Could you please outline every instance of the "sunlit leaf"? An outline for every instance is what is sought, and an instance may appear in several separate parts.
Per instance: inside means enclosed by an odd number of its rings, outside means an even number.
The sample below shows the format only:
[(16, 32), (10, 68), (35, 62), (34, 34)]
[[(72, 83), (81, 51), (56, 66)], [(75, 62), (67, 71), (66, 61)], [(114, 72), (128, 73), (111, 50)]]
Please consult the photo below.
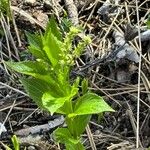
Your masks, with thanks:
[(52, 33), (52, 34), (56, 36), (54, 37), (58, 37), (56, 38), (60, 41), (62, 41), (63, 37), (62, 39), (62, 34), (59, 29), (57, 24), (56, 23), (54, 16), (53, 15), (50, 19), (50, 20), (47, 26), (45, 34), (49, 32), (50, 29)]
[[(1, 13), (3, 13), (3, 15), (6, 15), (11, 18), (11, 15), (10, 4), (9, 0), (0, 0), (0, 13)], [(1, 18), (1, 14), (0, 15)]]
[(84, 95), (78, 99), (75, 105), (74, 112), (75, 113), (70, 114), (69, 117), (74, 117), (72, 116), (80, 115), (95, 114), (108, 111), (113, 111), (111, 112), (115, 111), (103, 100), (103, 98), (95, 94), (91, 93), (88, 93)]
[(84, 150), (84, 148), (82, 144), (80, 143), (79, 139), (75, 139), (71, 134), (67, 128), (59, 128), (57, 129), (53, 132), (55, 140), (60, 143), (61, 143), (65, 144), (66, 148), (66, 150)]
[(43, 105), (42, 98), (44, 93), (48, 92), (54, 97), (62, 95), (60, 90), (46, 82), (45, 81), (33, 78), (31, 78), (25, 79), (27, 78), (22, 78), (21, 81), (24, 86), (25, 89), (30, 97), (36, 102), (39, 107), (46, 108)]
[(13, 144), (14, 149), (16, 150), (20, 150), (20, 146), (19, 141), (16, 136), (17, 135), (13, 135), (13, 138), (12, 136), (11, 140)]
[(57, 65), (60, 59), (61, 52), (62, 54), (61, 48), (63, 44), (59, 41), (57, 39), (50, 31), (49, 32), (46, 38), (43, 42), (44, 46), (43, 48), (46, 54), (53, 66), (54, 67)]
[(68, 118), (67, 116), (66, 121), (66, 122), (68, 126), (68, 128), (72, 134), (72, 135), (76, 135), (74, 136), (78, 137), (84, 132), (87, 125), (90, 120), (91, 116), (92, 115), (79, 115), (81, 116), (77, 116), (72, 118)]
[(26, 32), (26, 34), (29, 44), (28, 48), (29, 52), (31, 52), (33, 55), (34, 56), (37, 58), (39, 58), (45, 60), (46, 62), (50, 62), (49, 61), (46, 55), (44, 49), (43, 51), (43, 46), (42, 35), (40, 35), (36, 33), (37, 34), (32, 34), (28, 32)]
[(81, 84), (82, 90), (82, 94), (83, 94), (87, 93), (88, 89), (88, 80), (84, 79), (83, 80)]
[(65, 101), (67, 101), (71, 98), (69, 97), (54, 97), (49, 93), (47, 92), (43, 94), (42, 99), (43, 106), (50, 112), (52, 113), (50, 114), (52, 114), (58, 110), (58, 109), (64, 105)]
[(48, 67), (45, 63), (36, 61), (23, 61), (25, 62), (21, 61), (23, 62), (6, 62), (6, 64), (14, 70), (20, 73), (28, 75), (40, 74), (42, 75), (47, 74), (48, 70)]

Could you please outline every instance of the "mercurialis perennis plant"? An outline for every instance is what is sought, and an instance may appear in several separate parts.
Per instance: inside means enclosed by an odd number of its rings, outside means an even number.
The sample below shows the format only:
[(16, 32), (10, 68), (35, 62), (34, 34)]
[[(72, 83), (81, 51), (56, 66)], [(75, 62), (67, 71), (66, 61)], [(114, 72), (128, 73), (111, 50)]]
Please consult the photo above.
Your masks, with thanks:
[(61, 114), (65, 116), (66, 128), (59, 128), (55, 130), (53, 134), (56, 141), (64, 144), (67, 150), (85, 150), (81, 142), (81, 135), (84, 131), (90, 119), (92, 114), (101, 113), (107, 111), (114, 111), (103, 99), (103, 98), (94, 93), (88, 91), (87, 84), (87, 80), (83, 79), (81, 86), (82, 91), (79, 92), (79, 80), (81, 80), (78, 76), (73, 83), (70, 80), (70, 72), (75, 62), (76, 58), (80, 57), (80, 56), (87, 44), (89, 44), (91, 40), (88, 36), (83, 36), (81, 41), (75, 46), (73, 43), (74, 38), (82, 31), (74, 26), (70, 27), (70, 31), (63, 37), (53, 17), (49, 22), (45, 31), (44, 34), (33, 34), (27, 33), (27, 36), (29, 44), (28, 50), (35, 57), (35, 61), (10, 62), (6, 62), (7, 66), (20, 73), (26, 75), (20, 79), (20, 80), (29, 96), (31, 97), (40, 108), (49, 112), (50, 112), (52, 116), (55, 112)]

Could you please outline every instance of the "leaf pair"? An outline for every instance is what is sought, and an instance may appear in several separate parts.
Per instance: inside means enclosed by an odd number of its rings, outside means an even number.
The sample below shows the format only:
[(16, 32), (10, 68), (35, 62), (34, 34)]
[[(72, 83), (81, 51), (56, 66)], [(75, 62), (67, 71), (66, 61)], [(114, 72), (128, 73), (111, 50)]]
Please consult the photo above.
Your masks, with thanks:
[(60, 31), (59, 31), (57, 26), (54, 20), (54, 18), (51, 18), (50, 22), (48, 24), (45, 32), (44, 35), (34, 34), (26, 33), (28, 40), (30, 47), (29, 45), (29, 50), (36, 58), (41, 59), (48, 63), (51, 63), (52, 67), (55, 67), (58, 63), (60, 58), (62, 42), (61, 41), (62, 39)]

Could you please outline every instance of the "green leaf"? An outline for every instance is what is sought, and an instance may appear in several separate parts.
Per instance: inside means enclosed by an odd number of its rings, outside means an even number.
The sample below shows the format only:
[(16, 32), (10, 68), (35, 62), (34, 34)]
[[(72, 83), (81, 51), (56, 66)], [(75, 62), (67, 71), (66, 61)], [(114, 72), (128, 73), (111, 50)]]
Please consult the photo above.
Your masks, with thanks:
[(60, 143), (65, 144), (67, 150), (84, 150), (84, 148), (82, 144), (80, 143), (79, 139), (77, 139), (73, 138), (73, 137), (67, 128), (59, 128), (57, 129), (53, 132), (55, 140)]
[(50, 84), (44, 81), (39, 79), (31, 78), (25, 79), (27, 78), (22, 78), (21, 81), (24, 86), (25, 89), (30, 97), (36, 102), (39, 107), (44, 108), (46, 107), (43, 105), (42, 98), (44, 93), (48, 92), (54, 97), (62, 95), (59, 90), (60, 89), (55, 89), (55, 87), (51, 86), (50, 85)]
[(64, 103), (70, 99), (70, 97), (54, 97), (49, 93), (44, 93), (42, 97), (42, 102), (44, 107), (50, 112), (52, 113), (50, 114), (52, 114), (58, 110), (58, 109), (64, 105)]
[(77, 137), (78, 137), (84, 132), (87, 125), (90, 120), (91, 116), (92, 115), (82, 115), (78, 116), (72, 118), (68, 118), (67, 116), (66, 121), (67, 125), (69, 129), (69, 130), (72, 134), (73, 135)]
[(84, 78), (81, 84), (82, 90), (82, 91), (83, 96), (86, 92), (87, 94), (88, 88), (88, 80), (87, 80)]
[(38, 49), (42, 49), (43, 45), (41, 35), (37, 34), (38, 33), (32, 34), (28, 32), (25, 32), (25, 34), (26, 34), (29, 45), (32, 46), (36, 47)]
[(54, 16), (53, 15), (50, 19), (50, 20), (47, 26), (45, 34), (49, 32), (50, 29), (52, 33), (52, 34), (55, 35), (55, 38), (56, 36), (59, 41), (62, 41), (63, 37), (62, 39), (62, 35), (56, 23)]
[(46, 38), (43, 39), (44, 48), (43, 48), (52, 65), (54, 67), (57, 65), (60, 60), (60, 56), (62, 52), (61, 50), (63, 43), (58, 40), (57, 37), (54, 36), (51, 31), (49, 31)]
[(74, 109), (74, 113), (70, 114), (69, 117), (73, 117), (79, 115), (95, 114), (107, 111), (111, 111), (114, 112), (114, 111), (103, 99), (103, 98), (98, 96), (98, 95), (92, 93), (88, 93), (84, 95), (78, 99), (75, 105)]
[[(52, 80), (56, 81), (53, 77), (52, 79), (52, 74), (49, 73), (50, 71), (47, 64), (42, 61), (26, 61), (24, 62), (5, 62), (6, 64), (7, 65), (12, 69), (18, 72), (26, 75), (30, 75), (36, 78), (43, 80), (47, 82), (52, 83)], [(56, 84), (54, 81), (53, 84)]]
[(64, 144), (68, 142), (75, 144), (76, 144), (80, 141), (78, 140), (73, 138), (71, 134), (67, 128), (58, 128), (53, 132), (54, 136), (54, 137), (57, 142), (64, 143)]
[(149, 29), (150, 27), (150, 20), (148, 20), (146, 24)]
[(1, 18), (1, 13), (3, 13), (3, 15), (7, 15), (10, 19), (12, 17), (11, 14), (10, 5), (10, 1), (8, 0), (0, 0), (0, 16)]
[(84, 146), (83, 145), (81, 142), (78, 142), (78, 144), (66, 143), (65, 146), (66, 146), (66, 150), (85, 150)]
[(18, 140), (16, 136), (17, 135), (13, 135), (13, 138), (12, 136), (11, 140), (13, 144), (14, 149), (16, 150), (20, 150), (20, 145)]
[[(71, 112), (70, 111), (68, 107), (68, 102), (70, 105), (70, 102), (73, 98), (78, 92), (78, 88), (74, 86), (70, 87), (70, 90), (69, 88), (67, 83), (66, 82), (66, 86), (67, 92), (63, 95), (65, 96), (61, 95), (60, 97), (54, 97), (50, 94), (52, 93), (47, 92), (49, 93), (44, 93), (43, 98), (42, 96), (42, 101), (45, 108), (51, 112), (53, 114), (55, 112), (63, 114), (67, 114)], [(65, 88), (65, 85), (64, 86)], [(65, 92), (65, 89), (64, 90)]]
[(7, 65), (12, 69), (18, 72), (23, 74), (35, 76), (35, 74), (39, 74), (43, 75), (47, 74), (48, 70), (48, 66), (43, 62), (33, 61), (25, 61), (23, 62), (6, 62)]
[[(71, 92), (69, 88), (67, 91), (69, 92), (66, 92), (68, 96), (70, 99), (70, 101), (76, 96), (78, 92), (78, 88), (76, 86), (78, 85), (74, 84), (73, 85), (71, 88)], [(68, 108), (68, 101), (66, 101), (63, 106), (58, 109), (57, 112), (58, 113), (65, 114), (69, 114), (70, 112), (70, 110)], [(77, 80), (76, 79), (76, 81), (77, 81)], [(67, 87), (66, 86), (66, 88), (67, 88)]]
[(32, 34), (28, 32), (26, 32), (26, 34), (28, 41), (29, 44), (28, 48), (29, 52), (30, 52), (37, 58), (39, 58), (45, 60), (47, 63), (48, 61), (48, 59), (46, 55), (44, 49), (43, 51), (43, 46), (42, 35), (36, 34)]
[[(8, 66), (12, 69), (18, 72), (23, 74), (32, 76), (38, 79), (44, 80), (45, 81), (49, 83), (54, 89), (55, 86), (55, 89), (58, 88), (58, 90), (63, 87), (61, 87), (59, 88), (57, 77), (55, 74), (55, 72), (49, 69), (48, 65), (45, 62), (41, 61), (27, 61), (23, 62), (5, 62), (7, 66)], [(60, 90), (61, 91), (64, 89)]]
[[(63, 17), (60, 24), (61, 28), (63, 32), (69, 32), (70, 27), (73, 26), (72, 22), (70, 22), (72, 21), (67, 18)], [(64, 11), (65, 11), (65, 10), (64, 9)]]

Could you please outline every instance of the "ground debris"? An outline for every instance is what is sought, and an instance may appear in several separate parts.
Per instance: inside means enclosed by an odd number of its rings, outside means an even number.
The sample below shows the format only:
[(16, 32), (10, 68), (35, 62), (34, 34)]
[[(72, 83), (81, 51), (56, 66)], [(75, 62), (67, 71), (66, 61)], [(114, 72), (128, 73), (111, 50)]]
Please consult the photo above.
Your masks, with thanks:
[(40, 134), (42, 132), (47, 132), (54, 128), (59, 126), (63, 124), (64, 123), (64, 119), (62, 115), (61, 117), (54, 119), (54, 121), (50, 121), (48, 124), (38, 125), (31, 127), (19, 130), (15, 132), (15, 135), (20, 136), (27, 136), (31, 134), (32, 135), (36, 134)]
[[(10, 144), (10, 138), (14, 132), (26, 143), (30, 143), (33, 139), (37, 139), (36, 144), (26, 144), (27, 148), (46, 150), (47, 145), (52, 149), (56, 146), (53, 140), (45, 134), (51, 134), (54, 128), (62, 125), (64, 121), (56, 115), (52, 116), (44, 111), (39, 111), (35, 103), (31, 101), (23, 91), (22, 87), (18, 79), (19, 75), (7, 69), (3, 63), (6, 60), (16, 61), (21, 60), (34, 59), (26, 51), (28, 44), (25, 34), (25, 30), (31, 33), (35, 32), (40, 33), (44, 31), (48, 20), (53, 15), (59, 24), (60, 29), (63, 30), (65, 36), (71, 24), (70, 19), (75, 26), (80, 25), (84, 28), (84, 32), (91, 37), (92, 43), (86, 47), (82, 56), (77, 60), (72, 72), (71, 78), (79, 76), (86, 77), (89, 82), (89, 89), (97, 93), (104, 98), (111, 107), (117, 111), (114, 113), (106, 113), (99, 117), (95, 114), (92, 118), (93, 124), (89, 125), (97, 150), (111, 150), (128, 149), (135, 150), (136, 140), (136, 130), (138, 78), (139, 50), (139, 40), (135, 2), (135, 0), (128, 1), (124, 0), (35, 0), (26, 0), (26, 2), (21, 0), (11, 0), (11, 9), (13, 13), (13, 20), (10, 21), (5, 15), (1, 18), (0, 27), (5, 30), (0, 35), (0, 84), (0, 99), (0, 110), (5, 116), (0, 118), (1, 124), (5, 121), (4, 125), (7, 130), (5, 137), (1, 136), (1, 141)], [(146, 148), (150, 147), (150, 114), (149, 110), (150, 106), (150, 34), (150, 29), (147, 28), (146, 23), (149, 13), (150, 6), (149, 1), (138, 1), (142, 50), (140, 96), (140, 122), (139, 139), (140, 147)], [(85, 146), (88, 150), (92, 148), (85, 132), (83, 136)], [(78, 43), (78, 38), (72, 43)], [(38, 140), (41, 145), (38, 145)], [(44, 142), (42, 138), (46, 139)], [(38, 138), (34, 137), (35, 134)]]

